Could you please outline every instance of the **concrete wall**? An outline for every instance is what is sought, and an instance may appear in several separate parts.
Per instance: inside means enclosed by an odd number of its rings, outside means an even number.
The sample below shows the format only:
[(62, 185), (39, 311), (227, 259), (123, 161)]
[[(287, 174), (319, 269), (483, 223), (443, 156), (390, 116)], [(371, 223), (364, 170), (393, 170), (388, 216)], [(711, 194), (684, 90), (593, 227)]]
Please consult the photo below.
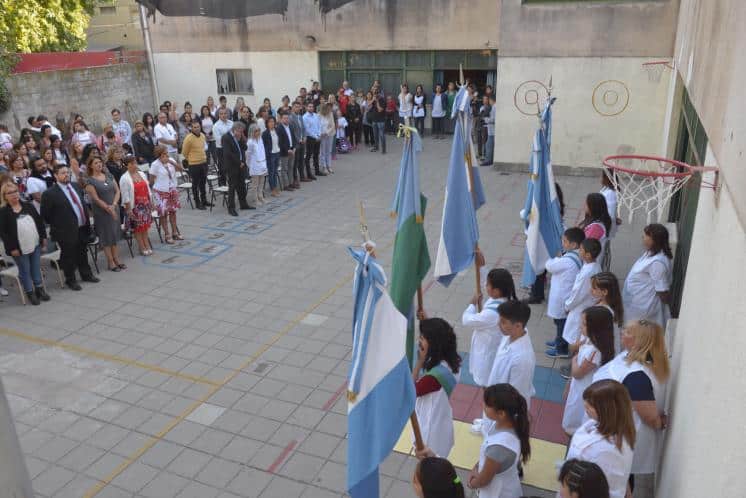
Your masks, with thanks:
[[(274, 14), (262, 15), (236, 20), (213, 19), (202, 17), (166, 17), (156, 14), (156, 25), (151, 27), (154, 52), (182, 52), (190, 50), (204, 52), (237, 52), (307, 50), (443, 49), (480, 49), (497, 47), (498, 33), (499, 2), (495, 0), (470, 0), (467, 9), (461, 1), (445, 0), (356, 0), (335, 3), (343, 4), (325, 14), (321, 13), (318, 2), (306, 0), (288, 0), (286, 15)], [(315, 42), (310, 42), (307, 36), (315, 37)]]
[(93, 132), (99, 133), (103, 125), (111, 121), (110, 110), (115, 107), (119, 108), (130, 122), (140, 118), (143, 113), (153, 109), (153, 100), (147, 63), (123, 64), (92, 68), (16, 74), (10, 76), (7, 81), (8, 87), (12, 97), (11, 108), (8, 112), (0, 115), (0, 122), (8, 124), (12, 135), (17, 137), (21, 128), (27, 127), (26, 121), (29, 116), (44, 114), (54, 123), (58, 114), (65, 119), (69, 119), (71, 113), (81, 114)]
[[(529, 157), (531, 142), (538, 123), (537, 117), (522, 115), (515, 105), (516, 91), (526, 80), (538, 80), (548, 84), (551, 75), (553, 82), (553, 95), (557, 97), (553, 117), (552, 156), (554, 165), (577, 167), (598, 167), (606, 156), (621, 153), (642, 153), (658, 155), (663, 154), (664, 138), (662, 131), (665, 119), (669, 81), (665, 74), (659, 82), (651, 82), (641, 65), (647, 58), (547, 57), (499, 57), (498, 64), (497, 107), (495, 163), (526, 164)], [(593, 106), (594, 89), (605, 80), (617, 80), (625, 83), (605, 83), (596, 92), (595, 103), (599, 110), (608, 114), (621, 110), (623, 102), (629, 94), (628, 105), (622, 113), (615, 116), (601, 116)], [(519, 105), (528, 108), (523, 102), (525, 85), (518, 94)], [(605, 93), (610, 104), (618, 97), (617, 105), (604, 105), (603, 98)]]
[(279, 105), (281, 97), (287, 94), (293, 99), (302, 85), (310, 88), (311, 80), (318, 80), (318, 53), (309, 51), (290, 51), (286, 52), (212, 53), (154, 53), (156, 77), (161, 100), (169, 100), (178, 102), (179, 106), (189, 99), (196, 110), (205, 103), (208, 96), (213, 96), (216, 102), (218, 97), (217, 88), (216, 69), (244, 68), (252, 70), (254, 95), (240, 94), (227, 94), (229, 105), (232, 106), (237, 96), (242, 96), (248, 106), (255, 111), (265, 97), (269, 97), (274, 107)]
[(626, 56), (670, 57), (673, 51), (679, 0), (665, 0), (525, 3), (521, 0), (501, 0), (499, 50), (503, 56)]
[[(139, 8), (135, 0), (99, 0), (86, 32), (88, 45), (86, 50), (108, 50), (113, 48), (122, 47), (128, 50), (144, 50), (144, 43), (139, 18)], [(109, 9), (116, 9), (113, 13)], [(107, 9), (102, 11), (101, 7)]]
[(746, 274), (746, 171), (743, 166), (743, 154), (746, 147), (746, 126), (743, 121), (742, 82), (746, 76), (746, 61), (743, 57), (746, 41), (743, 27), (746, 22), (746, 5), (738, 0), (682, 0), (676, 51), (676, 63), (709, 138), (710, 146), (706, 160), (706, 164), (721, 167), (723, 183), (719, 196), (706, 189), (701, 192), (680, 316), (674, 343), (674, 374), (668, 391), (672, 424), (667, 432), (657, 493), (659, 497), (692, 498), (706, 496), (746, 496), (746, 482), (742, 476), (746, 458), (746, 448), (743, 444), (746, 379), (741, 352), (746, 348), (746, 296), (742, 289)]

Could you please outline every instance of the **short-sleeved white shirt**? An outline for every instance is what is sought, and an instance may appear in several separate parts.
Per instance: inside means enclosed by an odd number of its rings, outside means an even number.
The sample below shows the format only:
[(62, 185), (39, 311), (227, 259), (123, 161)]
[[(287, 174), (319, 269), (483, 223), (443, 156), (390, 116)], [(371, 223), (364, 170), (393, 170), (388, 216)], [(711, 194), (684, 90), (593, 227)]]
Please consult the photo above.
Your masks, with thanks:
[[(177, 134), (172, 125), (168, 123), (164, 126), (159, 123), (154, 126), (154, 135), (157, 143), (159, 143), (161, 139), (172, 140), (177, 140)], [(171, 154), (178, 152), (176, 146), (168, 144), (164, 144), (167, 148), (168, 153)]]

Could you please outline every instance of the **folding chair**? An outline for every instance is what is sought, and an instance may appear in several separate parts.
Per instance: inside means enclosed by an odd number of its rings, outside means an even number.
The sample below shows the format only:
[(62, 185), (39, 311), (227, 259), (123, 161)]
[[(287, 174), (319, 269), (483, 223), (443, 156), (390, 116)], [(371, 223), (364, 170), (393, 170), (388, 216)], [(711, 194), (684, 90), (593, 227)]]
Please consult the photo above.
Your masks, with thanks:
[(55, 268), (60, 288), (64, 288), (64, 280), (59, 261), (61, 253), (61, 249), (56, 249), (58, 250), (48, 253), (42, 254), (40, 258), (42, 262), (48, 262), (51, 266)]
[(187, 195), (188, 202), (191, 208), (194, 209), (194, 207), (191, 196), (192, 187), (192, 183), (187, 172), (177, 172), (176, 179), (177, 177), (177, 189), (181, 192), (186, 191)]
[(101, 273), (97, 262), (100, 246), (99, 238), (97, 236), (95, 239), (87, 244), (87, 248), (97, 273)]

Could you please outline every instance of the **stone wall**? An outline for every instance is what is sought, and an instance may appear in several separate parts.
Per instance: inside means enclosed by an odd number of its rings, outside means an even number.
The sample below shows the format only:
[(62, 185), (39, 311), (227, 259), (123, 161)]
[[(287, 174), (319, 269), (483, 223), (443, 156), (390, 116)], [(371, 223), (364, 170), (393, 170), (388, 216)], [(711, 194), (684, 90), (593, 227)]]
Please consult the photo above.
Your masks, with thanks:
[(7, 83), (12, 99), (9, 111), (0, 115), (0, 123), (7, 124), (14, 138), (18, 137), (21, 128), (27, 127), (27, 117), (34, 115), (45, 114), (53, 124), (61, 120), (68, 121), (73, 113), (81, 114), (93, 132), (98, 134), (104, 125), (110, 121), (110, 110), (116, 107), (120, 109), (124, 117), (131, 123), (140, 118), (144, 112), (153, 111), (153, 99), (150, 80), (150, 74), (146, 63), (132, 63), (77, 69), (13, 74), (8, 78)]

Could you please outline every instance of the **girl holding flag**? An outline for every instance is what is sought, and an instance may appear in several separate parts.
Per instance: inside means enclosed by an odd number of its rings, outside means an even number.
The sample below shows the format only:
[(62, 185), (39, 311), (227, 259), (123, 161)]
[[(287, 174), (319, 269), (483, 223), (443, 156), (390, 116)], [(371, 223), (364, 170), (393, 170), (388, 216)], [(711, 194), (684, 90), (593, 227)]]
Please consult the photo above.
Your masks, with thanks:
[(415, 410), (418, 417), (424, 444), (432, 449), (436, 454), (448, 456), (454, 444), (453, 416), (449, 398), (458, 381), (461, 359), (457, 352), (457, 340), (452, 327), (442, 318), (430, 318), (420, 321), (420, 332), (418, 348), (418, 358), (413, 370), (417, 398)]

